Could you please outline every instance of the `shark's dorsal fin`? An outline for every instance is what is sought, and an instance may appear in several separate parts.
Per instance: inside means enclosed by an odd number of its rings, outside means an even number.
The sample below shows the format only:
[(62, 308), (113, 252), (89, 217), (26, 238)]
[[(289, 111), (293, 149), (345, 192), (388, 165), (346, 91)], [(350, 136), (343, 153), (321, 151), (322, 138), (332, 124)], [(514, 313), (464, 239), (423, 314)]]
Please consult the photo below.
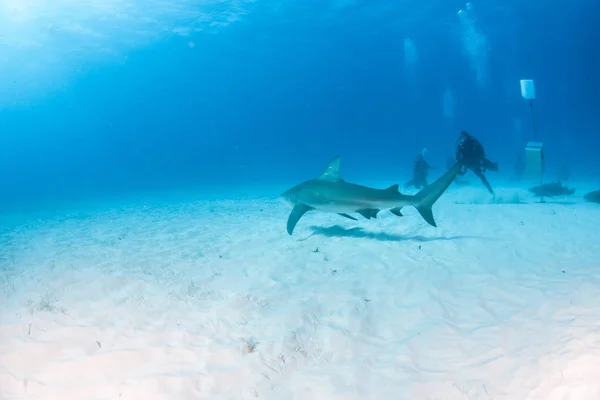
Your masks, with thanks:
[(340, 170), (340, 156), (336, 156), (325, 168), (321, 174), (318, 179), (321, 180), (333, 181), (337, 181), (341, 180), (340, 173), (339, 168)]

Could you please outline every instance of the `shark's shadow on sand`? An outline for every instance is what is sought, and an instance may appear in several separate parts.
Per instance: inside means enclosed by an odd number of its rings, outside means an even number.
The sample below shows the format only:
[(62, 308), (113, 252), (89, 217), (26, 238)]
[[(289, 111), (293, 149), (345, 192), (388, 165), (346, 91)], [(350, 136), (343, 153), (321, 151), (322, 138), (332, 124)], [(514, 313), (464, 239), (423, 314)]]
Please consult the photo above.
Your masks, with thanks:
[(462, 235), (448, 237), (438, 236), (425, 236), (421, 235), (411, 236), (406, 236), (384, 233), (386, 232), (374, 232), (366, 231), (361, 227), (356, 227), (347, 229), (339, 225), (329, 226), (331, 227), (311, 226), (310, 229), (314, 232), (301, 241), (307, 240), (309, 238), (316, 235), (320, 235), (328, 237), (345, 237), (367, 239), (382, 241), (414, 241), (421, 242), (442, 241), (466, 239), (487, 239), (483, 237), (469, 236), (460, 236)]

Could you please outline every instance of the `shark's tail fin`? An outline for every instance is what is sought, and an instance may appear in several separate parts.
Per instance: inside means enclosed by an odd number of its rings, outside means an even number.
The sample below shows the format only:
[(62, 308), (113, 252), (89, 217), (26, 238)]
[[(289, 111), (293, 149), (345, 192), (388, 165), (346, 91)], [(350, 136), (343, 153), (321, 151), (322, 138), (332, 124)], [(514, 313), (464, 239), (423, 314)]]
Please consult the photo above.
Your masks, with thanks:
[(462, 163), (458, 162), (439, 178), (428, 186), (421, 190), (414, 196), (417, 203), (415, 207), (426, 222), (435, 227), (437, 226), (434, 219), (432, 211), (432, 206), (446, 190), (460, 171), (462, 167)]

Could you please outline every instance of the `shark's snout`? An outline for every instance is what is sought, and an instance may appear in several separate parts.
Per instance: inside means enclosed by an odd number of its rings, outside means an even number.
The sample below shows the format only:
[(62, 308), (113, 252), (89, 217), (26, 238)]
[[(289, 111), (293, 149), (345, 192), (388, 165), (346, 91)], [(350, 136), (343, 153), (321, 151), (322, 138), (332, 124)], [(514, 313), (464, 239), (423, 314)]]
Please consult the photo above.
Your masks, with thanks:
[(279, 196), (277, 200), (282, 203), (288, 206), (292, 206), (292, 204), (288, 199), (283, 196)]
[(301, 199), (302, 193), (302, 189), (297, 186), (296, 186), (287, 190), (280, 195), (280, 199), (288, 205), (293, 208), (294, 207), (299, 203), (302, 203)]
[(279, 201), (291, 207), (295, 206), (294, 205), (294, 202), (291, 195), (290, 190), (283, 192), (278, 198)]

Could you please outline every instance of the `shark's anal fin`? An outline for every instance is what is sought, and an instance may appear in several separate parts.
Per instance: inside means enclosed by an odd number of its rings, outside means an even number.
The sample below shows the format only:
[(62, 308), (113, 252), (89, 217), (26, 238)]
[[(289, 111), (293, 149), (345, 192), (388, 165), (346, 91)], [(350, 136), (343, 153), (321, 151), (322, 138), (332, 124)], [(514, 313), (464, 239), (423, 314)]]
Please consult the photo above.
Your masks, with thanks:
[(399, 217), (401, 217), (404, 215), (401, 212), (402, 207), (398, 207), (390, 209), (390, 212)]
[(378, 209), (361, 209), (355, 211), (360, 214), (367, 219), (376, 218), (377, 218), (377, 215), (380, 210)]
[(312, 207), (307, 206), (303, 204), (297, 204), (293, 209), (290, 214), (288, 218), (287, 225), (287, 231), (289, 235), (293, 235), (292, 234), (297, 223), (305, 213), (313, 209)]
[(354, 220), (355, 220), (356, 222), (357, 218), (355, 218), (345, 213), (340, 213), (338, 214), (349, 219)]

